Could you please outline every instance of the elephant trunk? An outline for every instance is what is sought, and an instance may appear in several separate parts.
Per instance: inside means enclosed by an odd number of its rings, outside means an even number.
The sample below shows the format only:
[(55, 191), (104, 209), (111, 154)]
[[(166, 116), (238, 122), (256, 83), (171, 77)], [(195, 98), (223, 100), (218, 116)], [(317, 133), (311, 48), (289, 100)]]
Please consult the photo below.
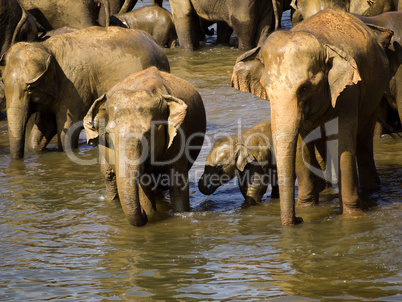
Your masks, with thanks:
[(115, 166), (117, 186), (120, 202), (127, 219), (132, 226), (142, 226), (146, 224), (148, 219), (145, 211), (141, 208), (140, 199), (140, 180), (141, 170), (137, 154), (141, 154), (138, 150), (142, 149), (141, 148), (138, 143), (125, 145), (127, 144), (120, 142), (116, 145), (115, 156)]
[(201, 193), (205, 195), (210, 195), (214, 193), (219, 186), (215, 185), (211, 182), (211, 177), (209, 174), (205, 173), (203, 173), (198, 183), (198, 187)]
[(127, 219), (131, 225), (136, 226), (142, 226), (146, 224), (148, 219), (146, 214), (144, 210), (142, 209), (140, 204), (139, 189), (140, 183), (139, 185), (138, 180), (139, 172), (138, 167), (129, 165), (124, 167), (124, 171), (118, 170), (116, 177), (117, 181), (117, 186), (120, 202)]
[(7, 108), (8, 126), (8, 130), (10, 146), (10, 152), (11, 156), (15, 159), (24, 157), (25, 135), (26, 125), (29, 117), (29, 113), (28, 106), (22, 107), (24, 106), (10, 106)]
[(279, 190), (281, 214), (281, 220), (283, 225), (289, 225), (296, 224), (299, 222), (295, 216), (295, 163), (297, 142), (299, 126), (300, 124), (296, 121), (276, 124), (275, 121), (275, 117), (272, 120), (274, 127), (273, 133), (275, 146), (275, 155), (277, 163), (277, 167)]

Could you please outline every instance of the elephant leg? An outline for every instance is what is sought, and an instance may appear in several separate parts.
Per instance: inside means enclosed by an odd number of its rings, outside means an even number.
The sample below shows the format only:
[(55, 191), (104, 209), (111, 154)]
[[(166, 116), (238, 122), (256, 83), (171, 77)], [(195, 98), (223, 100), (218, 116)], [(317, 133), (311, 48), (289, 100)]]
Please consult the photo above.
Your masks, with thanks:
[(74, 123), (73, 121), (69, 119), (65, 120), (61, 119), (57, 119), (57, 126), (59, 135), (58, 140), (59, 149), (63, 151), (73, 150), (78, 148), (78, 142), (80, 133), (83, 129), (83, 125), (82, 121), (78, 121)]
[(270, 169), (270, 174), (271, 192), (271, 198), (273, 198), (275, 199), (280, 197), (279, 194), (278, 178), (276, 169)]
[(220, 21), (222, 22), (217, 22), (217, 43), (220, 44), (229, 44), (230, 42), (230, 38), (233, 32), (233, 30), (226, 22)]
[(198, 17), (193, 10), (191, 5), (189, 1), (175, 0), (171, 0), (170, 3), (171, 3), (172, 13), (177, 34), (179, 40), (180, 48), (187, 50), (196, 50), (199, 46), (199, 42), (197, 29), (199, 26), (199, 21)]
[[(355, 90), (354, 97), (355, 98), (343, 99), (344, 104), (340, 104), (340, 106), (345, 105), (340, 111), (338, 117), (338, 143), (337, 154), (331, 154), (332, 159), (337, 159), (336, 167), (338, 167), (337, 172), (338, 183), (340, 194), (341, 208), (341, 212), (347, 216), (358, 215), (361, 213), (361, 202), (359, 196), (356, 157), (357, 120), (357, 102), (350, 102), (350, 100), (357, 100), (358, 93)], [(331, 153), (336, 150), (331, 148)], [(373, 133), (371, 130), (371, 138), (373, 137)], [(338, 97), (338, 103), (341, 102)]]
[(238, 20), (234, 20), (233, 22), (232, 20), (232, 27), (234, 30), (238, 37), (238, 48), (240, 51), (244, 51), (249, 50), (255, 47), (255, 33), (257, 29), (255, 25), (250, 22), (242, 22)]
[(313, 205), (318, 203), (319, 197), (319, 192), (321, 188), (320, 183), (322, 183), (323, 174), (321, 177), (316, 175), (312, 170), (317, 171), (318, 164), (315, 157), (315, 153), (314, 144), (310, 143), (305, 146), (302, 139), (299, 135), (297, 146), (296, 157), (296, 176), (298, 184), (298, 197), (297, 204), (303, 206), (308, 206)]
[(243, 171), (238, 179), (239, 181), (239, 186), (243, 195), (245, 199), (245, 205), (255, 205), (259, 202), (261, 202), (263, 196), (267, 190), (269, 182), (269, 176), (262, 171), (262, 170), (255, 167), (252, 167), (248, 169), (247, 168)]
[(179, 212), (190, 211), (189, 194), (189, 183), (188, 176), (187, 163), (186, 165), (182, 159), (181, 164), (177, 163), (176, 167), (173, 168), (170, 172), (170, 185), (169, 189), (170, 197), (172, 208), (174, 212)]
[(380, 181), (375, 164), (374, 160), (373, 141), (373, 133), (377, 115), (376, 112), (368, 122), (368, 125), (360, 130), (357, 138), (356, 155), (357, 159), (359, 180), (360, 188), (364, 190), (374, 190), (379, 189), (380, 185)]
[(28, 141), (28, 150), (35, 153), (43, 151), (46, 147), (52, 138), (57, 134), (57, 130), (56, 121), (54, 115), (47, 113), (39, 112), (35, 112), (35, 121), (32, 127)]
[[(402, 66), (400, 66), (397, 71), (394, 77), (396, 82), (396, 94), (395, 98), (396, 98), (398, 112), (400, 119), (401, 123), (402, 121)], [(402, 60), (402, 49), (399, 45), (398, 49), (401, 57), (400, 59)], [(402, 0), (400, 0), (400, 4), (398, 5), (402, 6)]]
[(117, 187), (115, 171), (114, 170), (107, 162), (104, 156), (102, 154), (101, 159), (101, 163), (100, 163), (102, 175), (103, 175), (104, 179), (105, 187), (106, 185), (107, 200), (113, 201), (117, 201), (119, 200)]
[(378, 111), (378, 118), (376, 121), (374, 131), (374, 138), (381, 138), (382, 135), (384, 131), (383, 130), (383, 124), (381, 123), (385, 123), (387, 119), (388, 111), (388, 105), (387, 101), (383, 98), (381, 101), (381, 104)]

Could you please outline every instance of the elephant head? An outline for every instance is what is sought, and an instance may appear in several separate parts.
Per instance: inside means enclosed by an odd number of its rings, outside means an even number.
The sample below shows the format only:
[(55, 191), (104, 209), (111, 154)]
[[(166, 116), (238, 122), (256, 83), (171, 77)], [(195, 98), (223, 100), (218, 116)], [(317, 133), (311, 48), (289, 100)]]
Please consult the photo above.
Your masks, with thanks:
[(249, 149), (243, 145), (236, 142), (232, 136), (228, 138), (223, 138), (215, 142), (207, 158), (204, 172), (200, 178), (198, 183), (198, 187), (201, 193), (205, 195), (211, 195), (222, 185), (228, 182), (234, 178), (238, 172), (243, 172), (247, 164), (257, 160)]
[(97, 143), (106, 160), (115, 170), (118, 194), (124, 212), (130, 224), (136, 226), (140, 226), (146, 224), (146, 215), (141, 204), (140, 196), (141, 177), (152, 164), (154, 159), (161, 159), (172, 146), (173, 139), (177, 136), (178, 129), (183, 122), (187, 111), (187, 106), (184, 101), (169, 94), (169, 90), (160, 79), (144, 76), (143, 72), (131, 76), (114, 87), (105, 95), (97, 99), (93, 104), (84, 119), (84, 127), (86, 132), (88, 143)]
[(38, 43), (29, 43), (21, 42), (14, 45), (7, 54), (6, 61), (6, 66), (3, 73), (4, 87), (7, 105), (7, 110), (10, 147), (10, 153), (13, 158), (22, 158), (24, 154), (24, 148), (26, 124), (31, 114), (36, 111), (41, 110), (51, 110), (51, 107), (57, 97), (58, 91), (58, 83), (57, 62), (47, 48)]

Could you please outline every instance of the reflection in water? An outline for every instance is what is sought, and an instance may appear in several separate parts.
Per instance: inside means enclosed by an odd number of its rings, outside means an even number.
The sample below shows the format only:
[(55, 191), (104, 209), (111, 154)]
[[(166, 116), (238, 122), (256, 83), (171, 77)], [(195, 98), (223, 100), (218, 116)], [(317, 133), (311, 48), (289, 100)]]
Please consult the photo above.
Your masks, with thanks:
[[(172, 66), (172, 73), (194, 84), (204, 99), (208, 117), (207, 139), (199, 157), (190, 173), (192, 213), (174, 214), (169, 211), (168, 197), (162, 196), (158, 202), (159, 211), (145, 227), (135, 228), (129, 226), (119, 204), (105, 201), (105, 190), (98, 165), (82, 166), (75, 164), (63, 153), (55, 152), (39, 155), (28, 154), (23, 161), (12, 161), (9, 156), (6, 122), (0, 122), (0, 214), (0, 301), (41, 301), (45, 300), (110, 301), (128, 300), (133, 301), (175, 300), (206, 301), (260, 300), (287, 301), (368, 301), (400, 301), (402, 287), (401, 264), (402, 164), (402, 140), (385, 137), (375, 143), (376, 160), (383, 186), (380, 192), (366, 197), (370, 205), (364, 217), (357, 219), (345, 219), (339, 215), (339, 203), (336, 196), (326, 196), (318, 207), (297, 209), (305, 222), (297, 227), (281, 227), (279, 201), (269, 199), (269, 192), (265, 195), (264, 202), (254, 207), (242, 208), (243, 199), (235, 180), (219, 188), (214, 195), (204, 196), (198, 192), (197, 183), (210, 148), (216, 139), (226, 133), (234, 134), (269, 117), (269, 103), (251, 95), (237, 91), (229, 86), (232, 69), (239, 52), (234, 47), (212, 47), (193, 54), (175, 50), (166, 50)], [(86, 146), (83, 138), (78, 157), (86, 159), (97, 159), (97, 148)]]

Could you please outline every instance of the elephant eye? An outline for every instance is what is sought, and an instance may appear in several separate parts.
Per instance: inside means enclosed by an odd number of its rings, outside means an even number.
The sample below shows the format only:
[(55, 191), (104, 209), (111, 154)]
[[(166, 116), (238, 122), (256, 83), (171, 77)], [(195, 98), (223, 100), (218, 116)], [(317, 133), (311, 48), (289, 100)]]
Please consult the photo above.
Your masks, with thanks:
[(312, 89), (312, 84), (309, 82), (303, 84), (298, 88), (297, 93), (298, 97), (304, 99), (302, 98), (306, 98), (311, 93)]

